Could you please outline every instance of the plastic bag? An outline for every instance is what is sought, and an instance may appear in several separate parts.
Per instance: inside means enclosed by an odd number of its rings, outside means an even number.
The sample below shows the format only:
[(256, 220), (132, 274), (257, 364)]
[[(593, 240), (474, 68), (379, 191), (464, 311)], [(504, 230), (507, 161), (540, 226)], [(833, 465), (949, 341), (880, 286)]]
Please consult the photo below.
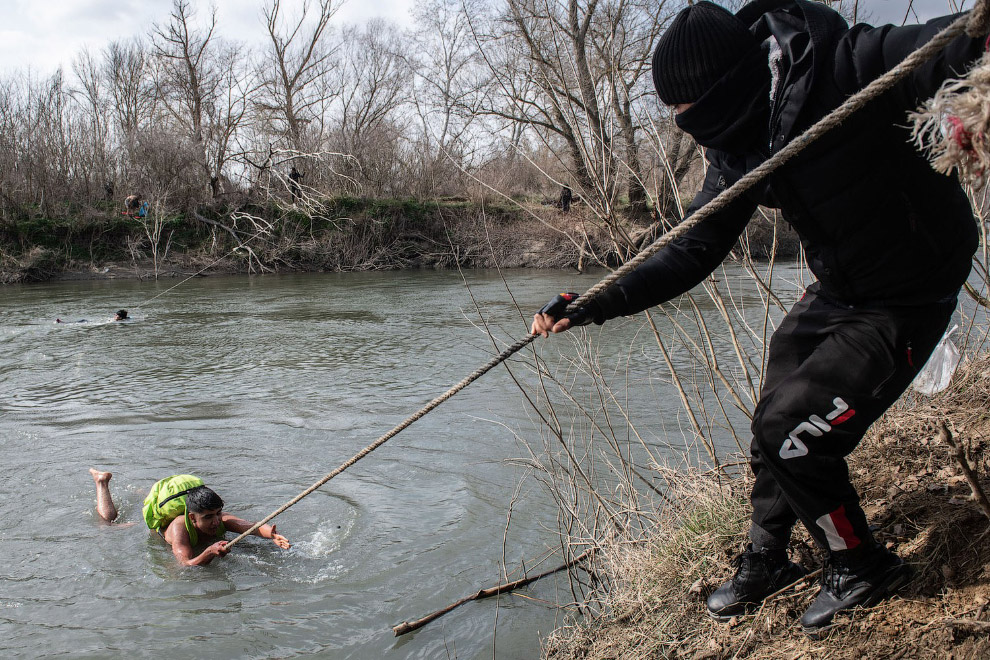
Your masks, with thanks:
[(929, 396), (942, 391), (947, 388), (960, 360), (959, 350), (951, 339), (951, 334), (957, 330), (959, 326), (955, 324), (942, 338), (933, 351), (928, 361), (913, 381), (911, 387), (919, 393)]

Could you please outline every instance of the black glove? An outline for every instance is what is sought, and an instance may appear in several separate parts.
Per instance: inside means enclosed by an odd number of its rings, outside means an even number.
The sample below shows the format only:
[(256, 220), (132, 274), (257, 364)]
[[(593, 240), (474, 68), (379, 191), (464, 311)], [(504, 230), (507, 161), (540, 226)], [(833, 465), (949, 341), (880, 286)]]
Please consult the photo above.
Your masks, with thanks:
[(600, 313), (598, 306), (592, 301), (570, 313), (565, 313), (567, 306), (579, 297), (578, 293), (569, 292), (557, 295), (537, 313), (548, 315), (555, 320), (568, 319), (571, 327), (577, 327), (589, 324), (594, 321), (600, 325), (604, 320), (598, 320)]

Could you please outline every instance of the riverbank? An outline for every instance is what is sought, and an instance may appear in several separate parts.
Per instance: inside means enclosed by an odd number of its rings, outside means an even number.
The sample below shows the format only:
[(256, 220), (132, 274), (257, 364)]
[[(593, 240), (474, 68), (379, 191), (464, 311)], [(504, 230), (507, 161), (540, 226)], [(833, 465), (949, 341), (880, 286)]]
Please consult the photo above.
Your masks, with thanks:
[[(603, 614), (595, 620), (560, 629), (545, 642), (545, 657), (553, 660), (666, 657), (727, 658), (985, 658), (990, 654), (990, 523), (973, 500), (959, 463), (937, 436), (942, 420), (967, 450), (968, 460), (989, 490), (990, 452), (990, 357), (984, 357), (958, 370), (950, 388), (932, 398), (911, 396), (887, 413), (873, 428), (850, 459), (850, 469), (879, 540), (915, 567), (915, 579), (895, 597), (873, 608), (840, 617), (838, 624), (824, 640), (812, 641), (803, 634), (797, 621), (817, 593), (817, 584), (811, 578), (769, 600), (758, 612), (721, 625), (706, 617), (704, 601), (708, 594), (732, 574), (731, 560), (744, 545), (748, 518), (748, 484), (740, 480), (727, 486), (712, 475), (684, 475), (682, 492), (674, 494), (673, 506), (663, 512), (656, 533), (649, 541), (612, 547), (599, 569), (610, 589), (597, 595)], [(793, 545), (794, 558), (809, 568), (820, 566), (820, 559), (803, 529)]]
[[(337, 198), (302, 207), (249, 207), (241, 209), (201, 209), (178, 214), (155, 208), (145, 219), (127, 217), (111, 207), (76, 209), (70, 217), (53, 219), (39, 216), (7, 217), (0, 224), (0, 283), (32, 282), (68, 279), (162, 278), (217, 274), (295, 272), (334, 272), (375, 270), (513, 267), (576, 269), (619, 262), (617, 230), (606, 227), (584, 205), (575, 205), (569, 213), (539, 202), (484, 204), (463, 200), (384, 200)], [(632, 218), (621, 221), (619, 230), (639, 248), (660, 234), (648, 219)], [(771, 225), (764, 219), (753, 222), (747, 246), (757, 258), (767, 255), (773, 242)], [(778, 257), (789, 258), (797, 254), (797, 240), (788, 230), (785, 240), (778, 240)]]

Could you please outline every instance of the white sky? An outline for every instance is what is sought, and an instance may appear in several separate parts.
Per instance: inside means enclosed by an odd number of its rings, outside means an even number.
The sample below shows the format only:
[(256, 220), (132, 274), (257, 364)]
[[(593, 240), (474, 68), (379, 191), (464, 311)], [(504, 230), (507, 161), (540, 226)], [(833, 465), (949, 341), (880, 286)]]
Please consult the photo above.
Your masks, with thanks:
[[(68, 70), (74, 57), (85, 46), (98, 53), (110, 41), (126, 38), (129, 34), (146, 32), (154, 22), (166, 22), (172, 4), (170, 0), (0, 0), (0, 75), (29, 67), (37, 74), (48, 76), (61, 64)], [(263, 0), (214, 0), (218, 13), (218, 31), (225, 37), (252, 44), (260, 44), (265, 36), (260, 14)], [(345, 0), (334, 20), (335, 24), (364, 22), (370, 18), (380, 16), (405, 26), (412, 25), (408, 14), (415, 0)], [(868, 10), (874, 23), (901, 23), (910, 0), (859, 0), (860, 11)], [(950, 0), (914, 0), (915, 11), (923, 19), (951, 12), (957, 4)], [(191, 0), (201, 19), (209, 14), (210, 0)], [(300, 6), (303, 0), (283, 0), (284, 11)], [(961, 6), (967, 8), (973, 4), (970, 0)]]
[[(153, 23), (166, 23), (172, 7), (172, 0), (0, 0), (0, 75), (29, 67), (37, 74), (48, 76), (62, 64), (68, 72), (74, 57), (86, 46), (96, 53), (110, 42), (126, 38), (131, 34), (148, 32)], [(227, 38), (252, 44), (261, 44), (266, 36), (261, 14), (265, 0), (190, 0), (198, 20), (208, 18), (211, 5), (217, 6), (217, 32)], [(373, 17), (382, 17), (408, 27), (412, 22), (408, 14), (415, 0), (344, 0), (331, 24), (362, 23)], [(302, 0), (282, 0), (282, 12), (291, 15), (302, 5)]]

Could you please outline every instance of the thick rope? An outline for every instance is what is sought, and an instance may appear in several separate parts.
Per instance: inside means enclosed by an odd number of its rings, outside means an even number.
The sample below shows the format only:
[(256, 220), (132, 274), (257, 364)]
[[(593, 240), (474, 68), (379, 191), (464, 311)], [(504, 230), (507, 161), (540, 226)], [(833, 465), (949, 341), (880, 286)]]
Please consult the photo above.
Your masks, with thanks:
[[(854, 112), (890, 89), (898, 82), (932, 57), (966, 29), (969, 16), (967, 12), (892, 69), (849, 98), (829, 115), (820, 120), (781, 150), (698, 210), (688, 219), (669, 231), (584, 293), (568, 307), (572, 310), (582, 307), (617, 280), (633, 270), (668, 244), (739, 197), (814, 141), (840, 124)], [(536, 339), (539, 334), (531, 334), (505, 349), (498, 355), (363, 449), (333, 471), (257, 523), (251, 528), (226, 544), (228, 549), (363, 458), (413, 423)], [(984, 9), (983, 15), (982, 35), (989, 29), (985, 23), (988, 11)], [(977, 8), (990, 4), (990, 0), (982, 0)]]
[(227, 543), (228, 548), (256, 530), (283, 512), (376, 449), (403, 430), (450, 398), (515, 353), (536, 339), (539, 335), (531, 334), (508, 347), (495, 357), (439, 396), (363, 449), (333, 471), (257, 523), (253, 527)]
[[(975, 190), (982, 188), (990, 172), (990, 52), (984, 52), (981, 59), (960, 78), (947, 78), (936, 93), (917, 112), (909, 113), (909, 118), (913, 123), (912, 138), (916, 146), (927, 155), (934, 170), (944, 174), (955, 173), (960, 181)], [(982, 4), (973, 9), (966, 34), (978, 39), (990, 18), (989, 4)], [(990, 39), (985, 44), (984, 51), (990, 51)]]
[(966, 28), (966, 35), (973, 39), (985, 36), (990, 32), (990, 3), (984, 0), (978, 2), (969, 13), (969, 19)]

